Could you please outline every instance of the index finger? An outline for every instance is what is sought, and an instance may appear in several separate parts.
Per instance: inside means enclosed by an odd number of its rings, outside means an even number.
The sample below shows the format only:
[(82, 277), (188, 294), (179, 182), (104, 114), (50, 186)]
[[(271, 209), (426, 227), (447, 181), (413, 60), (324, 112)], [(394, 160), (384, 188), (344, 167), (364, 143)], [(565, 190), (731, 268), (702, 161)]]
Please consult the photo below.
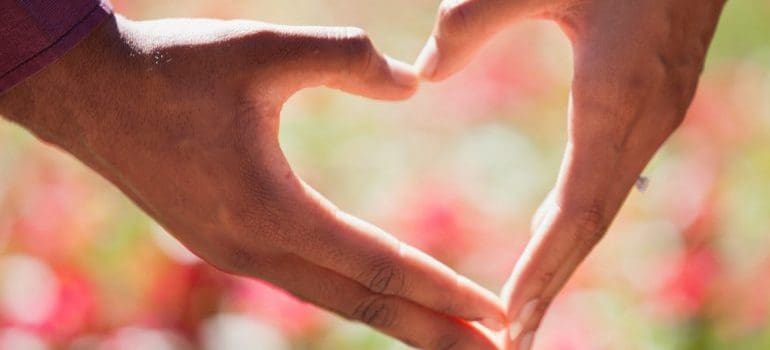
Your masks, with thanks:
[(499, 348), (497, 341), (489, 333), (471, 324), (454, 317), (440, 313), (396, 296), (391, 296), (374, 293), (359, 283), (322, 267), (308, 262), (300, 257), (290, 255), (273, 262), (273, 269), (264, 277), (304, 300), (329, 310), (348, 319), (361, 322), (413, 346), (424, 349), (482, 349), (493, 350)]
[[(323, 219), (314, 231), (307, 233), (304, 244), (291, 244), (301, 249), (301, 255), (310, 261), (338, 273), (359, 283), (370, 291), (381, 294), (401, 297), (441, 313), (471, 321), (478, 321), (490, 328), (498, 330), (505, 326), (506, 317), (499, 298), (491, 292), (457, 273), (453, 270), (427, 254), (402, 242), (378, 228), (372, 225), (334, 208), (329, 202), (313, 191), (320, 212), (315, 216)], [(306, 244), (310, 240), (314, 244)]]
[[(628, 119), (622, 117), (648, 114), (644, 105), (629, 106), (621, 102), (629, 91), (597, 94), (595, 89), (572, 90), (578, 98), (570, 103), (570, 138), (555, 189), (538, 212), (532, 237), (503, 291), (511, 324), (510, 335), (517, 349), (528, 349), (534, 339), (534, 334), (552, 300), (592, 249), (602, 238), (643, 169), (671, 132), (667, 125), (656, 118)], [(603, 96), (608, 100), (597, 100), (596, 96)], [(603, 76), (594, 80), (612, 78)], [(628, 111), (642, 111), (635, 114)]]
[(317, 262), (361, 283), (374, 292), (402, 297), (442, 313), (452, 315), (467, 320), (480, 322), (488, 327), (498, 330), (503, 328), (506, 320), (502, 305), (494, 294), (453, 270), (429, 255), (402, 242), (378, 228), (342, 212), (338, 212), (337, 232), (327, 235), (327, 251), (345, 256), (335, 258), (323, 253), (319, 254)]
[[(511, 324), (509, 330), (509, 336), (515, 349), (529, 350), (534, 340), (534, 334), (552, 301), (596, 244), (601, 240), (641, 170), (636, 166), (628, 164), (628, 170), (604, 172), (613, 180), (597, 180), (594, 169), (604, 167), (602, 159), (577, 156), (577, 160), (568, 160), (563, 174), (569, 174), (564, 183), (560, 183), (542, 206), (535, 221), (534, 234), (516, 265), (513, 273), (502, 292)], [(642, 166), (647, 162), (643, 159), (637, 159)], [(579, 175), (589, 171), (592, 175), (584, 176)]]

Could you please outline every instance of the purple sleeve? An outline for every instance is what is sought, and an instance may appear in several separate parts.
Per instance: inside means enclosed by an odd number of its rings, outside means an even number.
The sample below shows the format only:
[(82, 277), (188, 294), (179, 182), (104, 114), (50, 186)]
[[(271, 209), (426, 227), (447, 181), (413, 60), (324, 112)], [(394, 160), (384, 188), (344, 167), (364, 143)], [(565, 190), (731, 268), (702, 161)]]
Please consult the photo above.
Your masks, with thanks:
[(112, 10), (107, 0), (0, 0), (0, 94), (37, 72), (71, 49), (106, 19), (112, 15)]

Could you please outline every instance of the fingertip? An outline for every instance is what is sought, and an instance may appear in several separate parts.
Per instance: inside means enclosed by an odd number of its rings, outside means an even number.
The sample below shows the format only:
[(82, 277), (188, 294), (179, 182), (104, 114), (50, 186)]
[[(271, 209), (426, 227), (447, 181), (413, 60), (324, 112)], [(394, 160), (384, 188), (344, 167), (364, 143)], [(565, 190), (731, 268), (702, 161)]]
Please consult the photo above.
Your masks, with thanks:
[(465, 277), (459, 276), (460, 283), (464, 285), (464, 289), (470, 291), (479, 297), (477, 302), (470, 304), (478, 304), (471, 310), (478, 310), (482, 316), (478, 318), (479, 323), (491, 330), (500, 331), (505, 329), (507, 322), (506, 312), (501, 300), (492, 292), (471, 281)]
[(508, 323), (508, 319), (503, 308), (502, 307), (501, 303), (494, 299), (490, 299), (485, 302), (489, 305), (487, 310), (483, 312), (483, 315), (478, 321), (479, 324), (494, 332), (498, 332), (502, 331), (506, 329)]
[(538, 325), (541, 317), (539, 310), (542, 306), (540, 298), (536, 298), (528, 301), (519, 307), (509, 309), (509, 318), (512, 322), (508, 325), (507, 332), (507, 338), (510, 348), (515, 350), (520, 349), (525, 350), (529, 350), (534, 332)]
[[(514, 321), (511, 327), (512, 329), (519, 328), (519, 333), (522, 327), (530, 322), (535, 313), (540, 302), (539, 299), (535, 299), (528, 302), (522, 306), (517, 315), (510, 315)], [(520, 334), (511, 334), (511, 336), (517, 336)]]
[(506, 346), (505, 349), (508, 350), (531, 350), (533, 346), (534, 342), (535, 334), (536, 330), (531, 330), (524, 333), (520, 330), (516, 335), (510, 334), (507, 340), (504, 342)]
[(518, 338), (523, 330), (523, 325), (517, 321), (513, 321), (510, 325), (507, 330), (508, 334), (508, 337), (509, 341), (513, 341)]
[(418, 76), (413, 66), (401, 61), (388, 56), (384, 56), (388, 65), (391, 78), (395, 84), (409, 92), (409, 95), (413, 94), (416, 90), (420, 81)]

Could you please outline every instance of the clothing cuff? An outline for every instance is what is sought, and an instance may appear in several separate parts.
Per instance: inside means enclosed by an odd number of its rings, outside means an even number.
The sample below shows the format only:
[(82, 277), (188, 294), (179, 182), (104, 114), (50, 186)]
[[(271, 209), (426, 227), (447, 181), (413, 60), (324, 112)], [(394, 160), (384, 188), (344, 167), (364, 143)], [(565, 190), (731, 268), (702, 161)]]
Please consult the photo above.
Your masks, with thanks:
[(113, 15), (113, 10), (108, 0), (102, 0), (73, 26), (57, 39), (53, 40), (47, 47), (42, 48), (42, 50), (27, 58), (11, 70), (0, 75), (0, 94), (2, 94), (21, 82), (40, 71), (48, 65), (54, 62), (83, 40), (101, 24)]

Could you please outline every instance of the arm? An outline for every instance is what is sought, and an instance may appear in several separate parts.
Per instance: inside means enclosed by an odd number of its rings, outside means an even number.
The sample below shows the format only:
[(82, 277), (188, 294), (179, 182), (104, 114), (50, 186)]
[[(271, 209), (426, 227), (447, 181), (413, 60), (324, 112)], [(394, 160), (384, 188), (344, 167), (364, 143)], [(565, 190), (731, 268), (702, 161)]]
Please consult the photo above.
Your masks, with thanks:
[(574, 56), (574, 73), (568, 117), (568, 141), (559, 177), (551, 193), (541, 206), (533, 221), (533, 235), (503, 292), (512, 324), (510, 328), (511, 349), (529, 349), (534, 339), (534, 334), (550, 303), (578, 266), (604, 235), (638, 177), (650, 159), (680, 124), (692, 100), (710, 43), (725, 0), (653, 0), (631, 1), (599, 0), (464, 0), (460, 1), (444, 1), (433, 35), (417, 62), (421, 75), (430, 80), (441, 80), (458, 71), (475, 55), (485, 41), (510, 24), (525, 18), (543, 18), (555, 21), (572, 41)]
[(135, 22), (119, 17), (110, 20), (64, 57), (0, 97), (0, 113), (46, 140), (63, 148), (112, 182), (197, 255), (226, 272), (263, 279), (283, 288), (302, 299), (423, 348), (495, 349), (491, 339), (468, 321), (479, 320), (502, 325), (505, 315), (495, 296), (421, 252), (382, 231), (339, 210), (304, 183), (291, 170), (278, 144), (279, 115), (283, 102), (301, 88), (324, 85), (372, 98), (395, 100), (413, 95), (418, 78), (404, 65), (379, 54), (362, 31), (349, 28), (288, 27), (245, 21), (175, 20)]

